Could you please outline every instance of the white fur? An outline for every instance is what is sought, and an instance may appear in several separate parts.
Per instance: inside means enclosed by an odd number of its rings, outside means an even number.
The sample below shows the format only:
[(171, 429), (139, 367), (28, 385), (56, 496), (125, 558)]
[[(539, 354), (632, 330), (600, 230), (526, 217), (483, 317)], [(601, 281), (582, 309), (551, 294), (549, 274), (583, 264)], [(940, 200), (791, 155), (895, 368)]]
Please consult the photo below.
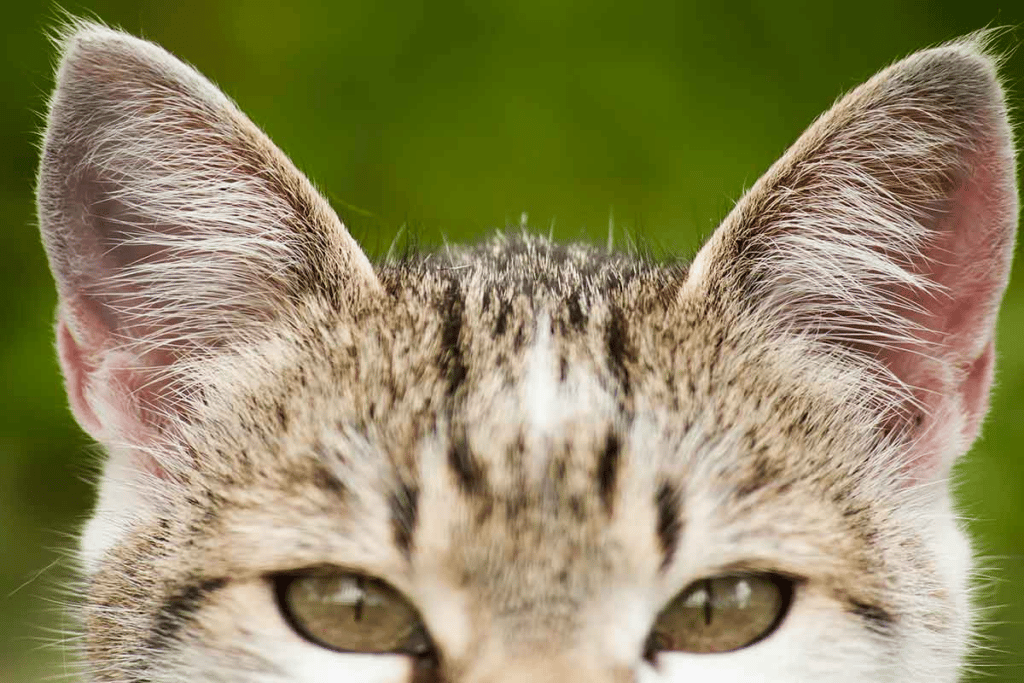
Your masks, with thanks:
[(537, 320), (534, 332), (534, 340), (526, 356), (526, 366), (523, 384), (523, 399), (522, 404), (526, 410), (527, 421), (535, 434), (542, 437), (550, 434), (561, 426), (568, 416), (565, 413), (567, 404), (558, 397), (557, 365), (550, 332), (550, 317), (543, 313)]

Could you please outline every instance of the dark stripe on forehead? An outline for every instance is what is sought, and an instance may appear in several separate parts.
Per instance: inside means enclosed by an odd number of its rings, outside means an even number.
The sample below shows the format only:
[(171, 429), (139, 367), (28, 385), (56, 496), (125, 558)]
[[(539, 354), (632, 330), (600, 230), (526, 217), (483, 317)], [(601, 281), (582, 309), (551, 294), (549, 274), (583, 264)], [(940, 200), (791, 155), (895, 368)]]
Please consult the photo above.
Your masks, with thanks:
[(597, 483), (600, 497), (603, 505), (608, 515), (613, 514), (614, 504), (621, 452), (621, 442), (616, 434), (609, 432), (599, 458), (597, 468)]
[(777, 487), (786, 480), (785, 472), (779, 464), (771, 461), (764, 453), (765, 449), (758, 441), (752, 430), (749, 430), (746, 435), (749, 450), (755, 454), (749, 465), (745, 470), (744, 480), (735, 488), (737, 498), (744, 498), (769, 486)]
[(447, 393), (450, 397), (456, 393), (466, 377), (467, 371), (461, 346), (463, 325), (464, 305), (463, 293), (459, 282), (455, 278), (451, 279), (439, 305), (442, 321), (441, 337), (438, 364), (447, 383)]
[(151, 631), (147, 641), (148, 647), (153, 650), (162, 650), (167, 648), (175, 639), (183, 627), (187, 625), (211, 594), (223, 588), (227, 582), (224, 578), (193, 578), (178, 588), (167, 597), (155, 615)]
[(668, 482), (661, 482), (655, 497), (655, 502), (657, 514), (657, 524), (656, 531), (662, 552), (662, 569), (667, 568), (671, 562), (677, 548), (682, 530), (681, 507), (681, 495), (678, 488)]
[(473, 496), (484, 492), (488, 489), (487, 474), (482, 464), (471, 451), (465, 435), (460, 433), (452, 435), (448, 453), (448, 464), (461, 491), (468, 496)]
[(609, 318), (605, 330), (605, 340), (609, 370), (619, 383), (625, 396), (629, 396), (631, 392), (631, 387), (628, 364), (632, 359), (632, 353), (629, 340), (629, 326), (621, 308), (613, 303), (609, 310)]
[(393, 539), (396, 546), (407, 558), (411, 555), (415, 530), (418, 520), (418, 503), (419, 493), (418, 489), (402, 481), (389, 498)]
[(588, 322), (588, 317), (581, 306), (580, 295), (579, 291), (574, 291), (567, 300), (568, 319), (571, 326), (575, 329), (580, 332), (584, 331)]
[(504, 335), (507, 329), (508, 319), (512, 312), (512, 306), (510, 302), (502, 300), (500, 304), (498, 313), (495, 320), (493, 335), (495, 337), (500, 337)]

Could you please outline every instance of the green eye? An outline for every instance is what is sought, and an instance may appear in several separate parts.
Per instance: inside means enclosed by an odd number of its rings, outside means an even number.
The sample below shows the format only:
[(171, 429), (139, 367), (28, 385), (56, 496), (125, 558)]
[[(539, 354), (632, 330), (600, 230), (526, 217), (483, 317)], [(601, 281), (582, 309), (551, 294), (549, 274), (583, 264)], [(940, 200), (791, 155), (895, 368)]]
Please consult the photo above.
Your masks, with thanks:
[(307, 639), (326, 648), (353, 653), (399, 653), (426, 657), (431, 651), (430, 640), (415, 608), (398, 592), (380, 580), (353, 573), (314, 571), (304, 574), (294, 574), (279, 578), (277, 585), (278, 598), (283, 612), (295, 630)]
[(648, 651), (654, 653), (661, 651), (677, 651), (695, 653), (720, 653), (744, 648), (770, 635), (780, 624), (788, 610), (792, 595), (792, 582), (774, 575), (761, 574), (719, 576), (701, 580), (692, 584), (669, 603), (660, 614), (649, 638)]

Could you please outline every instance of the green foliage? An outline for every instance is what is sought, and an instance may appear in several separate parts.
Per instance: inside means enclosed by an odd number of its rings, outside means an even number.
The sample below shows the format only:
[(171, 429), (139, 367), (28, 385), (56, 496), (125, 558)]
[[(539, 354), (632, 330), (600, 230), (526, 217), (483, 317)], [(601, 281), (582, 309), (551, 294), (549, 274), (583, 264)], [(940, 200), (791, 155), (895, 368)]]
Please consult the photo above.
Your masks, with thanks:
[[(850, 3), (745, 2), (715, 3), (530, 0), (442, 2), (293, 2), (270, 6), (209, 0), (148, 1), (98, 0), (88, 7), (66, 6), (156, 40), (212, 77), (319, 183), (367, 250), (382, 254), (401, 226), (408, 226), (423, 243), (470, 240), (529, 216), (530, 225), (560, 237), (605, 240), (611, 220), (618, 240), (637, 233), (658, 249), (693, 251), (741, 193), (832, 99), (900, 55), (987, 25), (1020, 24), (1024, 6), (1013, 2), (872, 0)], [(51, 5), (29, 1), (5, 6), (0, 76), (0, 209), (3, 220), (0, 277), (0, 373), (7, 385), (0, 407), (0, 681), (29, 681), (62, 671), (61, 654), (41, 645), (62, 637), (45, 629), (63, 627), (54, 587), (68, 574), (60, 554), (90, 504), (91, 447), (68, 415), (51, 345), (54, 294), (34, 224), (33, 190), (37, 135), (51, 82), (52, 51), (43, 34), (59, 17)], [(1000, 333), (1001, 371), (986, 434), (960, 471), (962, 503), (993, 580), (983, 597), (992, 606), (989, 647), (978, 661), (979, 680), (1010, 683), (1024, 676), (1024, 464), (1020, 430), (1024, 420), (1024, 278), (1016, 277), (1004, 309)], [(1022, 89), (1024, 53), (1016, 52), (1005, 65), (1012, 88)]]

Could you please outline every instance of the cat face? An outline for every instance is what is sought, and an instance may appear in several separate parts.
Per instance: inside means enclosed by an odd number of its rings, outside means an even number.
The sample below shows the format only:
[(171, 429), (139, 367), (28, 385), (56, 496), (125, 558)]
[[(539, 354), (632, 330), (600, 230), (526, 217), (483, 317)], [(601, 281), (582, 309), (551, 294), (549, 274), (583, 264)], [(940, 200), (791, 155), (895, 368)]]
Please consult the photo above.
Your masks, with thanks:
[(363, 682), (426, 683), (732, 681), (953, 681), (967, 648), (972, 618), (967, 589), (971, 557), (943, 482), (953, 461), (970, 446), (987, 406), (995, 315), (1008, 274), (1017, 214), (1009, 125), (993, 65), (978, 38), (919, 53), (880, 73), (816, 122), (734, 209), (691, 264), (659, 264), (524, 234), (372, 266), (313, 187), (217, 89), (158, 47), (94, 24), (67, 29), (40, 170), (39, 217), (61, 299), (56, 335), (71, 404), (80, 422), (109, 452), (97, 509), (82, 538), (84, 665), (90, 681)]

